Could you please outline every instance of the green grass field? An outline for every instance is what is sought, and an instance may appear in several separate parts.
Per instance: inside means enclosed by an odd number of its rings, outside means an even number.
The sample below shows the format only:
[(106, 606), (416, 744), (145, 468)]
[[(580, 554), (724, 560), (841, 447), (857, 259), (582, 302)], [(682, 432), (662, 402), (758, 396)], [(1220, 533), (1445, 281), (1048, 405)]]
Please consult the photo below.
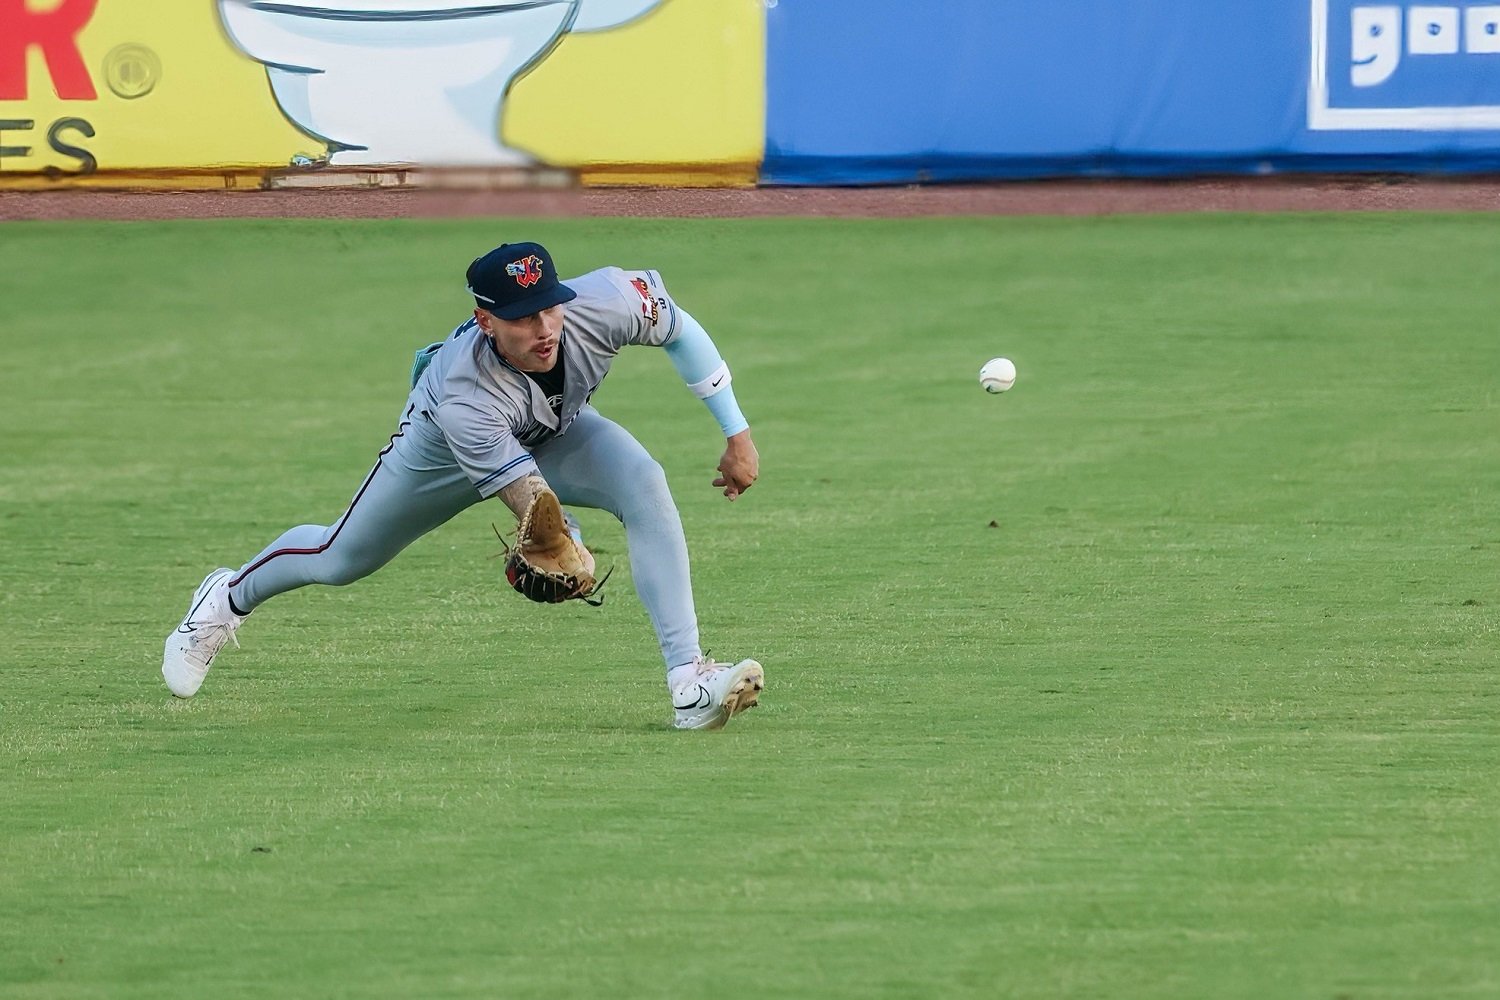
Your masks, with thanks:
[[(1500, 325), (1500, 232), (1493, 217), (1374, 215), (878, 221), (183, 222), (170, 224), (10, 224), (0, 228), (4, 459), (0, 466), (0, 998), (471, 997), (742, 997), (1415, 998), (1500, 996)], [(717, 735), (673, 733), (655, 642), (624, 565), (623, 532), (603, 514), (583, 511), (584, 531), (617, 570), (605, 608), (531, 606), (502, 585), (487, 503), (422, 539), (387, 569), (349, 588), (299, 590), (258, 610), (192, 702), (174, 702), (159, 678), (161, 644), (207, 569), (245, 560), (288, 525), (335, 519), (396, 425), (412, 350), (448, 332), (466, 311), (462, 268), (496, 241), (543, 240), (570, 274), (608, 263), (655, 268), (725, 350), (762, 453), (762, 483), (732, 506), (709, 485), (721, 446), (716, 426), (657, 351), (627, 351), (594, 401), (632, 430), (665, 465), (688, 530), (704, 641), (719, 658), (760, 657), (769, 677), (762, 706)], [(1017, 388), (996, 398), (977, 387), (979, 363), (1001, 353), (1019, 364)]]

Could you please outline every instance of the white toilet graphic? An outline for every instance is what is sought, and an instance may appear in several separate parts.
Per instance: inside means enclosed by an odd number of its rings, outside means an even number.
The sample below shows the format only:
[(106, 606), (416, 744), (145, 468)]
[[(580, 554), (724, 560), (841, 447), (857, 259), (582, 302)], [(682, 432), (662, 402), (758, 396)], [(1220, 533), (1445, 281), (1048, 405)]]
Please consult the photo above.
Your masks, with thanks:
[(265, 65), (276, 100), (285, 115), (302, 130), (328, 143), (332, 165), (419, 163), (437, 166), (515, 166), (535, 164), (535, 158), (500, 143), (500, 109), (513, 80), (546, 57), (567, 32), (602, 30), (619, 26), (656, 8), (663, 0), (352, 0), (217, 0), (225, 30), (239, 50)]

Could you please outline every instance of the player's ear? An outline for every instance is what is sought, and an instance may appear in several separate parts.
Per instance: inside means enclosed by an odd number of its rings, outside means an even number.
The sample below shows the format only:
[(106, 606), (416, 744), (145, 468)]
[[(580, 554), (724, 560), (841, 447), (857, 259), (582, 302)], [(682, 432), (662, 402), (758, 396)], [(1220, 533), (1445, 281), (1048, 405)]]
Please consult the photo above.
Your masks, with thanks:
[(484, 310), (476, 307), (474, 311), (474, 318), (481, 329), (487, 334), (491, 332), (487, 315)]

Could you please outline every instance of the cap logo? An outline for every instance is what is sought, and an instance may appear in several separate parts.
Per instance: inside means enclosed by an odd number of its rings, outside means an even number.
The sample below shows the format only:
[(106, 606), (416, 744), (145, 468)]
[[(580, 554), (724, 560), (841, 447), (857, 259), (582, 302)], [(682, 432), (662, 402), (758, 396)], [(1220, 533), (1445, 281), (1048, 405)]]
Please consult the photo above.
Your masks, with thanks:
[(506, 264), (505, 270), (507, 274), (515, 277), (517, 283), (524, 288), (535, 284), (541, 280), (543, 261), (537, 255), (531, 255), (522, 259)]

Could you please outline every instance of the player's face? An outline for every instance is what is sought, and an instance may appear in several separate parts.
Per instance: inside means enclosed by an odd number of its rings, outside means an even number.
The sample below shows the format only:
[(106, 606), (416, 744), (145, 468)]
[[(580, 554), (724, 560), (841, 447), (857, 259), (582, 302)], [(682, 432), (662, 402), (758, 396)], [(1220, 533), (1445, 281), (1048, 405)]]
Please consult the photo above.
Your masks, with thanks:
[(565, 306), (560, 304), (516, 320), (505, 320), (483, 310), (476, 310), (476, 318), (481, 326), (491, 337), (502, 356), (520, 370), (530, 372), (548, 372), (555, 366), (565, 310)]

